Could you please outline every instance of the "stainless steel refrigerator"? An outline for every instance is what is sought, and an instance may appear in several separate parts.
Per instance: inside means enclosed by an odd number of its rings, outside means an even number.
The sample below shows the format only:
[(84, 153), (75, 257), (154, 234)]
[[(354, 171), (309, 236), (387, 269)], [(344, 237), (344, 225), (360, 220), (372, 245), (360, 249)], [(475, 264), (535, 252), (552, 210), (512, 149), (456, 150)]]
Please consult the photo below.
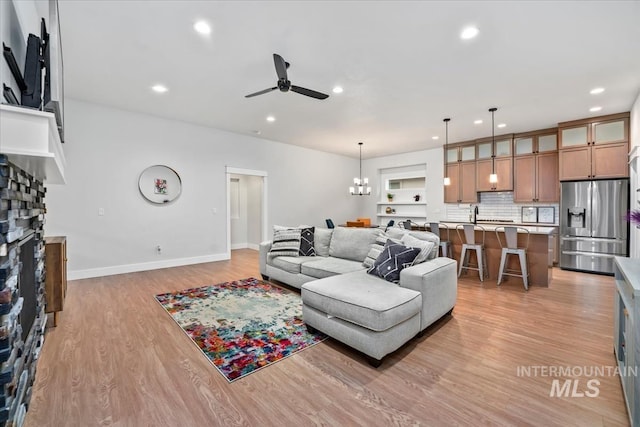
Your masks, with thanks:
[(629, 179), (608, 180), (561, 182), (560, 225), (560, 268), (565, 269), (609, 274), (613, 274), (613, 256), (628, 256), (628, 223), (625, 218), (629, 203)]

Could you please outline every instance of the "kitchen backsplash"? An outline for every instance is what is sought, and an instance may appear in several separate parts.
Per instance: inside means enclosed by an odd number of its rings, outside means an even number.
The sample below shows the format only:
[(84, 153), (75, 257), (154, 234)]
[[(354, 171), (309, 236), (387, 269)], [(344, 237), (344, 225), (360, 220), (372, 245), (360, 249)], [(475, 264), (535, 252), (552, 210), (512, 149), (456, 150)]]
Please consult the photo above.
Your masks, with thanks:
[(446, 221), (453, 221), (468, 222), (470, 212), (472, 212), (473, 207), (477, 205), (479, 211), (477, 217), (478, 219), (507, 220), (518, 223), (522, 222), (522, 206), (535, 206), (554, 207), (555, 215), (555, 224), (559, 224), (559, 205), (551, 203), (513, 203), (513, 192), (482, 192), (480, 195), (480, 203), (470, 205), (466, 204), (446, 204)]

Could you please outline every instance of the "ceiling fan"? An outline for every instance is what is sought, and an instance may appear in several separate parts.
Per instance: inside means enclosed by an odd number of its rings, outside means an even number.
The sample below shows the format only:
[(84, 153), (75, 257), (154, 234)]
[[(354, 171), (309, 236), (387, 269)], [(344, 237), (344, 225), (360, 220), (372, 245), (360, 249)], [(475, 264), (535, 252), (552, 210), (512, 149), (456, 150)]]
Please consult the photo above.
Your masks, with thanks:
[(329, 95), (305, 88), (293, 85), (292, 85), (287, 76), (287, 69), (289, 68), (290, 64), (283, 59), (279, 54), (273, 54), (276, 71), (278, 77), (277, 86), (253, 93), (245, 96), (247, 98), (253, 97), (259, 95), (265, 94), (278, 89), (282, 92), (288, 92), (289, 90), (307, 96), (321, 100), (329, 97)]

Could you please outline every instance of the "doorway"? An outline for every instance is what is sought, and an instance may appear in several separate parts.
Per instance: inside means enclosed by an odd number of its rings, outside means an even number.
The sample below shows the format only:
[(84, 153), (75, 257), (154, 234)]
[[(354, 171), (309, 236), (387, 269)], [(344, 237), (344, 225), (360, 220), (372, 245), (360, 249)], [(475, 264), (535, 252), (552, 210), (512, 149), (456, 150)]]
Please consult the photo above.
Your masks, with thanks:
[(227, 189), (227, 258), (231, 258), (233, 250), (246, 248), (255, 250), (259, 250), (259, 243), (268, 239), (267, 232), (267, 172), (261, 171), (226, 167)]

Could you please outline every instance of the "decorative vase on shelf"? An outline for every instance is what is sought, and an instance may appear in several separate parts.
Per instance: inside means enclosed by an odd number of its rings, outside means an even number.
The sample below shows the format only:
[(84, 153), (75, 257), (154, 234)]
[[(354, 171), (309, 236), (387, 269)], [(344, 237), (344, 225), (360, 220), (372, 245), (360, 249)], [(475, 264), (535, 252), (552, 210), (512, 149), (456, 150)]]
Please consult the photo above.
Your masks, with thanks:
[(421, 201), (420, 200), (420, 195), (418, 194), (417, 193), (414, 197), (415, 202)]
[(385, 211), (386, 211), (387, 214), (391, 214), (393, 210), (391, 207), (387, 207)]

